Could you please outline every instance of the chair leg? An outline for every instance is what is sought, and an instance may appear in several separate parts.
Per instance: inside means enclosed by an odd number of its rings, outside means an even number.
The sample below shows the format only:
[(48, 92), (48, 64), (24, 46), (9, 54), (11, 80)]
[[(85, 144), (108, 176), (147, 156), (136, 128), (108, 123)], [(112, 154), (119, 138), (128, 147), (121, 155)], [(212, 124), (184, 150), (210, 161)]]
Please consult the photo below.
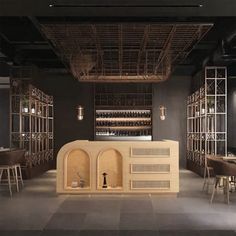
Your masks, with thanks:
[(12, 183), (16, 185), (16, 189), (18, 193), (17, 181), (15, 172), (15, 168), (16, 167), (12, 166), (10, 168), (10, 173), (12, 174), (13, 180), (14, 182)]
[(22, 187), (24, 186), (22, 175), (21, 167), (22, 166), (18, 165), (19, 175), (19, 177)]
[(8, 182), (9, 187), (10, 197), (12, 197), (12, 193), (11, 184), (11, 179), (10, 172), (10, 168), (7, 168), (7, 172)]
[(211, 182), (210, 179), (210, 171), (208, 167), (207, 170), (207, 191), (209, 194), (209, 190), (210, 182)]
[(223, 179), (223, 191), (225, 198), (227, 194), (227, 180), (224, 176)]
[(1, 183), (3, 171), (3, 169), (1, 169), (0, 172), (0, 183)]
[(229, 183), (230, 185), (229, 181), (229, 177), (227, 177), (226, 180), (226, 192), (227, 200), (227, 204), (229, 204)]
[(203, 192), (205, 190), (206, 180), (206, 178), (207, 170), (205, 166), (204, 171), (204, 180), (202, 190)]
[(215, 176), (214, 186), (212, 194), (210, 201), (211, 205), (213, 200), (217, 187), (218, 183), (219, 183), (219, 179), (216, 177)]
[(236, 184), (235, 180), (235, 176), (231, 176), (230, 179), (230, 192), (235, 192), (236, 188), (235, 182)]
[(16, 164), (13, 168), (14, 173), (15, 171), (15, 176), (16, 184), (17, 192), (19, 192), (19, 188), (18, 175), (17, 170), (17, 166)]

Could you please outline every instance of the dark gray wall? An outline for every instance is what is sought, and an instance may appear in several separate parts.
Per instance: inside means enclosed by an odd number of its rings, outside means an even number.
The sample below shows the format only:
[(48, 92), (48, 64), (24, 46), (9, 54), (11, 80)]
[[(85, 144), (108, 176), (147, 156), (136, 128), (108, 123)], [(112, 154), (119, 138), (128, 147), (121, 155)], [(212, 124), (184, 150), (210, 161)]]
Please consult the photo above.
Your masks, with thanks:
[[(179, 141), (180, 166), (185, 168), (186, 154), (186, 116), (186, 107), (187, 97), (189, 94), (191, 86), (191, 77), (173, 77), (165, 82), (153, 85), (153, 140), (157, 140), (168, 139)], [(159, 109), (159, 105), (164, 105), (167, 109), (167, 115), (165, 120), (161, 121), (159, 117), (160, 114)]]
[[(63, 145), (71, 141), (78, 140), (94, 140), (94, 93), (93, 84), (80, 83), (75, 79), (68, 75), (46, 74), (40, 74), (38, 78), (34, 82), (34, 84), (48, 94), (53, 95), (54, 99), (54, 140), (55, 156)], [(84, 108), (84, 120), (80, 121), (77, 120), (77, 112), (76, 107), (81, 104)]]
[[(193, 0), (164, 0), (160, 1), (146, 0), (133, 1), (129, 0), (109, 1), (105, 0), (93, 1), (89, 0), (85, 1), (81, 0), (71, 1), (52, 1), (44, 0), (38, 1), (20, 0), (14, 0), (8, 1), (4, 0), (0, 0), (0, 16), (52, 16), (57, 17), (59, 16), (64, 17), (69, 16), (82, 17), (80, 18), (86, 17), (90, 18), (95, 17), (103, 17), (104, 21), (108, 21), (107, 18), (112, 17), (146, 17), (150, 19), (152, 17), (184, 17), (201, 17), (214, 17), (219, 16), (226, 17), (235, 16), (236, 14), (235, 10), (236, 6), (235, 0), (209, 0), (205, 1)], [(48, 7), (49, 4), (66, 4), (67, 4), (88, 5), (84, 7), (78, 7), (52, 8)], [(105, 7), (95, 7), (96, 5), (113, 6), (109, 8)], [(171, 7), (159, 7), (159, 5), (168, 5)], [(203, 4), (204, 7), (198, 7), (197, 4)], [(180, 7), (174, 7), (173, 5), (179, 5)], [(182, 7), (180, 5), (186, 5), (186, 7)], [(136, 18), (132, 18), (132, 20), (136, 20)], [(194, 5), (189, 7), (188, 5)], [(122, 7), (118, 6), (123, 5)]]
[[(35, 79), (34, 84), (45, 92), (54, 96), (54, 103), (55, 121), (54, 125), (55, 137), (55, 155), (64, 144), (71, 141), (79, 139), (93, 140), (94, 136), (94, 84), (79, 83), (69, 75), (49, 74), (41, 74)], [(191, 77), (173, 77), (162, 83), (153, 84), (153, 140), (171, 139), (179, 141), (180, 145), (180, 166), (185, 167), (186, 147), (186, 105), (187, 97), (191, 92)], [(232, 147), (236, 148), (236, 127), (235, 123), (236, 119), (236, 80), (232, 78), (228, 80), (228, 147)], [(4, 89), (0, 91), (0, 146), (9, 147), (9, 91)], [(76, 116), (76, 108), (79, 104), (85, 107), (85, 117), (83, 121), (77, 121)], [(165, 121), (161, 121), (159, 117), (159, 105), (164, 105), (167, 109), (167, 116)]]
[(227, 117), (228, 121), (227, 123), (228, 131), (228, 148), (236, 148), (236, 80), (235, 78), (230, 79), (229, 77), (228, 82), (228, 113)]
[[(66, 143), (74, 140), (81, 139), (93, 140), (94, 136), (94, 85), (90, 83), (89, 84), (77, 82), (75, 79), (68, 75), (43, 74), (35, 81), (35, 85), (47, 93), (54, 96), (54, 102), (55, 122), (54, 126), (55, 134), (55, 154)], [(190, 93), (191, 81), (191, 77), (173, 77), (165, 82), (153, 84), (153, 140), (172, 139), (180, 142), (180, 165), (185, 168), (186, 138), (186, 102), (188, 94)], [(85, 116), (83, 121), (77, 121), (76, 116), (76, 106), (79, 104), (85, 107)], [(159, 117), (159, 105), (163, 105), (167, 107), (167, 116), (165, 121), (161, 121)], [(135, 84), (127, 84), (123, 86), (135, 87)]]
[(10, 130), (9, 123), (9, 89), (0, 89), (0, 147), (9, 147), (9, 128)]

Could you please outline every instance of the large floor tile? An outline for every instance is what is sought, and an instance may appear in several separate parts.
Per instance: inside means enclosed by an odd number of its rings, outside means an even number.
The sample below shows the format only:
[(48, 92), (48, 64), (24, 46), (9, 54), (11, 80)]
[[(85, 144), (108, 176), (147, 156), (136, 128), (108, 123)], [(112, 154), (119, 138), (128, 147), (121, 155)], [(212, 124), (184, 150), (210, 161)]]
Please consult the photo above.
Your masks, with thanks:
[(80, 236), (80, 231), (74, 230), (46, 230), (42, 231), (42, 232), (40, 236)]
[(120, 213), (116, 213), (108, 212), (109, 213), (101, 212), (91, 212), (93, 213), (88, 213), (85, 218), (83, 229), (98, 230), (117, 230), (119, 229), (120, 217)]
[(2, 214), (0, 214), (0, 230), (43, 230), (43, 229), (49, 220), (52, 215), (52, 213), (46, 213), (48, 214), (40, 213), (33, 213), (27, 212), (21, 211), (23, 212), (16, 212), (11, 214), (13, 215), (9, 215), (9, 213), (6, 213), (6, 217)]
[(131, 198), (123, 200), (121, 206), (121, 212), (124, 213), (151, 213), (153, 212), (153, 208), (152, 204), (151, 199), (143, 200), (136, 200), (134, 197), (134, 200), (131, 196)]
[(7, 230), (1, 230), (0, 228), (0, 235), (3, 236), (41, 236), (42, 232), (43, 231), (35, 230), (9, 230), (5, 231)]
[(116, 214), (120, 212), (121, 205), (121, 201), (119, 200), (108, 200), (96, 199), (92, 199), (89, 208), (89, 212), (103, 212), (112, 214)]
[(72, 214), (66, 213), (58, 213), (54, 214), (46, 226), (45, 229), (67, 230), (81, 230), (83, 226), (85, 217), (85, 214), (83, 213)]
[[(236, 214), (230, 214), (228, 217), (228, 215), (216, 213), (217, 214), (198, 214), (194, 213), (196, 214), (188, 214), (188, 219), (191, 221), (192, 229), (199, 230), (217, 230), (215, 229), (222, 230), (232, 230), (236, 229)], [(235, 224), (233, 223), (234, 221), (235, 223)]]
[(156, 230), (120, 230), (119, 235), (120, 236), (159, 236), (159, 232)]
[(187, 214), (156, 214), (156, 223), (159, 229), (162, 230), (191, 230), (193, 226), (190, 221)]
[(150, 213), (121, 213), (120, 218), (120, 230), (153, 230), (157, 229), (155, 222), (155, 218), (154, 214)]
[(66, 200), (63, 202), (58, 210), (58, 212), (63, 213), (81, 213), (102, 212), (118, 213), (120, 212), (121, 201), (119, 200), (114, 200), (94, 199), (89, 199), (68, 200)]
[[(56, 172), (49, 172), (37, 178), (25, 181), (25, 187), (20, 193), (14, 194), (12, 200), (7, 194), (3, 196), (0, 190), (0, 230), (6, 230), (0, 232), (0, 236), (4, 235), (8, 235), (11, 230), (13, 236), (18, 233), (26, 235), (36, 234), (40, 232), (46, 235), (78, 235), (82, 232), (86, 235), (97, 233), (103, 235), (107, 235), (112, 232), (127, 235), (137, 235), (163, 233), (167, 235), (187, 235), (189, 231), (194, 235), (206, 235), (206, 233), (221, 232), (220, 236), (225, 234), (229, 230), (236, 230), (236, 193), (230, 194), (230, 204), (228, 205), (223, 202), (223, 196), (219, 193), (214, 200), (213, 204), (209, 204), (210, 195), (202, 191), (202, 187), (203, 179), (190, 171), (181, 170), (180, 175), (180, 192), (177, 197), (170, 196), (143, 194), (115, 194), (109, 195), (105, 194), (99, 195), (94, 194), (88, 195), (70, 195), (66, 194), (56, 195)], [(232, 231), (229, 231), (231, 236)]]
[(84, 199), (80, 200), (66, 200), (62, 203), (58, 209), (57, 213), (85, 213), (89, 211), (91, 201), (89, 200), (91, 199)]
[(226, 230), (187, 230), (189, 231), (183, 230), (176, 230), (174, 231), (167, 230), (163, 231), (159, 231), (159, 236), (235, 236), (236, 234), (234, 231)]
[(117, 230), (83, 230), (80, 232), (80, 236), (119, 236), (119, 231)]
[(156, 196), (152, 197), (152, 203), (154, 211), (159, 214), (163, 213), (166, 214), (168, 213), (173, 214), (180, 214), (184, 212), (183, 203), (180, 198), (174, 197), (168, 197), (170, 196), (164, 197), (159, 197)]

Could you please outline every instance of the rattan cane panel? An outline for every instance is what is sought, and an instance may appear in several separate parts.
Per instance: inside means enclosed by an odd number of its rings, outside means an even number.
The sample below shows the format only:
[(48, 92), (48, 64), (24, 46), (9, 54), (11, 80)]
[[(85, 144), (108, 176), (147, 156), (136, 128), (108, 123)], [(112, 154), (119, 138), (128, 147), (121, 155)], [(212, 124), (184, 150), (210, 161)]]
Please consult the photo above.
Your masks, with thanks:
[(170, 148), (132, 148), (131, 151), (131, 156), (133, 157), (137, 157), (137, 158), (141, 157), (141, 158), (145, 157), (149, 158), (152, 157), (156, 158), (161, 157), (170, 157)]
[(131, 164), (131, 173), (169, 173), (170, 171), (170, 164)]
[(132, 181), (131, 182), (131, 189), (170, 189), (170, 180), (134, 180)]

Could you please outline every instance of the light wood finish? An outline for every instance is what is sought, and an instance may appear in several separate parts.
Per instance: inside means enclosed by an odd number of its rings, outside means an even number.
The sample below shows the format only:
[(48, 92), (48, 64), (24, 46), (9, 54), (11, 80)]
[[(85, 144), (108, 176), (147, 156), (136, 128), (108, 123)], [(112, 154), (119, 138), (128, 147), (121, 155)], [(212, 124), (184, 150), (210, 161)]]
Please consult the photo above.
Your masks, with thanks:
[(65, 163), (65, 171), (67, 174), (65, 184), (65, 188), (70, 187), (71, 187), (73, 181), (78, 181), (78, 184), (81, 180), (84, 181), (84, 187), (87, 188), (85, 187), (89, 188), (90, 186), (90, 158), (88, 154), (84, 151), (81, 149), (76, 149), (72, 151), (69, 154)]
[(103, 184), (103, 173), (107, 173), (108, 185), (112, 188), (122, 188), (123, 184), (122, 181), (123, 174), (121, 173), (123, 172), (122, 167), (123, 158), (119, 151), (116, 150), (112, 148), (101, 152), (98, 157), (97, 162), (97, 171), (98, 177), (97, 175), (98, 182), (98, 186), (97, 184), (98, 189), (101, 189)]
[(210, 201), (211, 205), (212, 204), (214, 197), (218, 187), (220, 186), (220, 181), (223, 180), (223, 188), (224, 198), (226, 203), (229, 204), (229, 194), (230, 176), (223, 176), (217, 175), (215, 178), (214, 182), (214, 186)]
[[(60, 150), (57, 157), (57, 192), (60, 193), (143, 193), (179, 193), (179, 147), (178, 142), (169, 140), (163, 141), (102, 141), (95, 141), (91, 142), (86, 140), (80, 141), (78, 140), (64, 145)], [(86, 179), (90, 178), (90, 181), (84, 181), (91, 184), (83, 187), (75, 187), (72, 183), (75, 170), (79, 170), (80, 174)], [(107, 188), (102, 188), (103, 182), (103, 172), (107, 173)], [(132, 171), (131, 167), (136, 165), (137, 171)], [(154, 168), (150, 168), (153, 164)], [(78, 176), (77, 181), (80, 181)]]

